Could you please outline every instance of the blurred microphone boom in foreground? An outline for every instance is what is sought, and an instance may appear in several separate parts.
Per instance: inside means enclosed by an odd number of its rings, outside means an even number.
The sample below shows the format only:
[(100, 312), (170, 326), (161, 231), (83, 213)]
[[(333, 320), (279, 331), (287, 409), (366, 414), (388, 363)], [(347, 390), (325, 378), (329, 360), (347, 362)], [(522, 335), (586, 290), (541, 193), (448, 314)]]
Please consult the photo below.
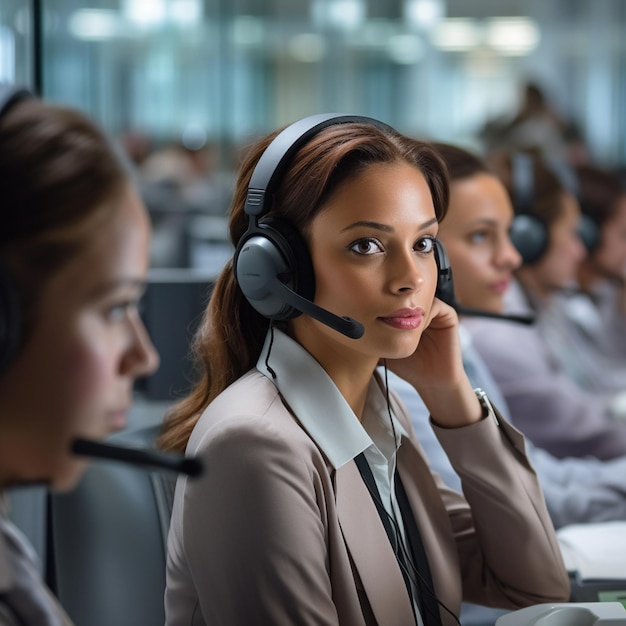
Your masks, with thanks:
[(130, 448), (83, 439), (76, 439), (72, 444), (71, 449), (74, 454), (84, 456), (125, 462), (133, 465), (151, 467), (168, 470), (194, 477), (200, 476), (204, 470), (204, 465), (198, 457), (186, 457), (182, 455), (159, 452), (154, 450)]

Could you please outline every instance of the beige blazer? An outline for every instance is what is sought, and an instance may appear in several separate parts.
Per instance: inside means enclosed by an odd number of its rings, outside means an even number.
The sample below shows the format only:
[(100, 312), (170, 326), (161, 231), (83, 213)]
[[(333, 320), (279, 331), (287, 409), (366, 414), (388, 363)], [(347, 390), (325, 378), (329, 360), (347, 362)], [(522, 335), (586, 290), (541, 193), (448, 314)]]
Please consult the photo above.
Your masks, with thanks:
[[(254, 369), (232, 385), (211, 404), (200, 419), (188, 444), (188, 453), (204, 455), (208, 470), (201, 480), (178, 479), (168, 545), (166, 604), (167, 626), (208, 624), (222, 626), (279, 625), (406, 626), (415, 622), (401, 572), (373, 502), (353, 460), (335, 471), (286, 406), (271, 381)], [(554, 533), (536, 477), (525, 456), (523, 437), (509, 425), (489, 418), (466, 428), (435, 431), (461, 478), (467, 499), (446, 487), (438, 476), (431, 474), (403, 407), (394, 399), (394, 411), (411, 436), (403, 439), (398, 455), (398, 468), (427, 552), (436, 596), (450, 610), (458, 616), (462, 599), (514, 609), (528, 604), (568, 600), (569, 586)], [(456, 623), (444, 609), (439, 610), (444, 626)]]

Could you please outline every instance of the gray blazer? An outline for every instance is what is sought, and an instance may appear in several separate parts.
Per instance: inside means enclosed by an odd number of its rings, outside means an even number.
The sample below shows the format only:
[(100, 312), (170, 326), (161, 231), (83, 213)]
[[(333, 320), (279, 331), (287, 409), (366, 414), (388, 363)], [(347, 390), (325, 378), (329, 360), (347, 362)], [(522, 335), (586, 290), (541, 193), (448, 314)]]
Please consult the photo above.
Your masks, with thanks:
[[(188, 452), (204, 456), (207, 466), (206, 476), (193, 481), (178, 479), (169, 538), (165, 604), (167, 626), (207, 624), (237, 626), (256, 624), (286, 625), (405, 626), (414, 620), (401, 572), (372, 500), (353, 460), (335, 470), (285, 405), (272, 381), (254, 369), (225, 390), (203, 413), (189, 441)], [(398, 469), (423, 539), (438, 600), (458, 616), (462, 599), (511, 609), (534, 603), (565, 601), (570, 587), (558, 546), (536, 477), (526, 458), (523, 437), (508, 424), (488, 419), (462, 429), (435, 429), (462, 482), (466, 500), (430, 472), (404, 409), (392, 394), (393, 409), (410, 436), (403, 439), (398, 454)], [(456, 622), (441, 608), (441, 621), (446, 626)]]
[(612, 318), (595, 303), (593, 299), (584, 293), (566, 293), (554, 295), (550, 306), (545, 308), (541, 315), (541, 330), (550, 348), (572, 380), (582, 388), (599, 395), (605, 394), (610, 403), (613, 394), (626, 393), (626, 316), (620, 329), (618, 324), (617, 313)]

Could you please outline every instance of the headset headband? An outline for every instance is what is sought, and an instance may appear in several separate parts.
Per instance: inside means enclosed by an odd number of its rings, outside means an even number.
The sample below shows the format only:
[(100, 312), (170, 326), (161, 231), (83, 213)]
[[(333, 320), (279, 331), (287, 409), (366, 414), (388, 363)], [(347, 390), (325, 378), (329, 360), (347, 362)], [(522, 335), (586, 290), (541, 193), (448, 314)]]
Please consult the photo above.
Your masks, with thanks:
[(391, 127), (375, 119), (363, 116), (332, 114), (327, 113), (314, 115), (298, 120), (279, 133), (264, 151), (256, 165), (249, 184), (244, 207), (245, 213), (251, 216), (261, 216), (269, 210), (266, 206), (266, 197), (271, 195), (274, 186), (280, 179), (285, 168), (290, 161), (293, 154), (314, 135), (327, 127), (347, 123), (362, 123), (375, 126), (383, 130), (395, 132)]
[(512, 175), (514, 198), (514, 206), (516, 214), (526, 214), (531, 213), (532, 204), (534, 200), (534, 164), (533, 159), (530, 155), (519, 152), (515, 152), (511, 158)]

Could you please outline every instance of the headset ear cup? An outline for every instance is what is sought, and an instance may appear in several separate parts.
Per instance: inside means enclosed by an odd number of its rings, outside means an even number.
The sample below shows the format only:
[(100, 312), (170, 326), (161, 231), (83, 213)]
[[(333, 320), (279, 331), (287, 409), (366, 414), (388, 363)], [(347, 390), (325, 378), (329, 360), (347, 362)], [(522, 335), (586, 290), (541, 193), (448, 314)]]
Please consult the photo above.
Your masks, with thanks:
[(599, 243), (600, 235), (598, 226), (594, 220), (589, 215), (582, 213), (579, 223), (579, 235), (588, 253), (593, 252)]
[(533, 214), (532, 209), (535, 198), (535, 160), (531, 155), (521, 152), (516, 152), (511, 155), (512, 181), (512, 199), (516, 215), (512, 223), (509, 233), (509, 237), (521, 256), (524, 264), (531, 264), (539, 260), (546, 251), (549, 244), (549, 234), (546, 224), (537, 216)]
[(454, 287), (452, 273), (452, 269), (444, 246), (441, 241), (435, 239), (434, 244), (434, 253), (438, 271), (436, 294), (437, 298), (450, 305), (455, 307), (455, 300)]
[(0, 262), (0, 373), (5, 370), (18, 351), (19, 346), (21, 342), (22, 330), (21, 313), (17, 291), (8, 271), (4, 264)]
[(307, 244), (295, 228), (285, 221), (275, 218), (263, 218), (238, 246), (235, 255), (235, 275), (242, 292), (252, 307), (264, 317), (275, 320), (287, 320), (302, 314), (286, 302), (276, 291), (273, 286), (278, 280), (307, 300), (313, 300), (315, 289), (315, 282), (312, 264)]
[(549, 234), (545, 224), (538, 218), (529, 214), (520, 214), (514, 217), (509, 233), (509, 236), (513, 244), (520, 254), (524, 264), (530, 264), (536, 262), (544, 254), (548, 247), (549, 241)]

